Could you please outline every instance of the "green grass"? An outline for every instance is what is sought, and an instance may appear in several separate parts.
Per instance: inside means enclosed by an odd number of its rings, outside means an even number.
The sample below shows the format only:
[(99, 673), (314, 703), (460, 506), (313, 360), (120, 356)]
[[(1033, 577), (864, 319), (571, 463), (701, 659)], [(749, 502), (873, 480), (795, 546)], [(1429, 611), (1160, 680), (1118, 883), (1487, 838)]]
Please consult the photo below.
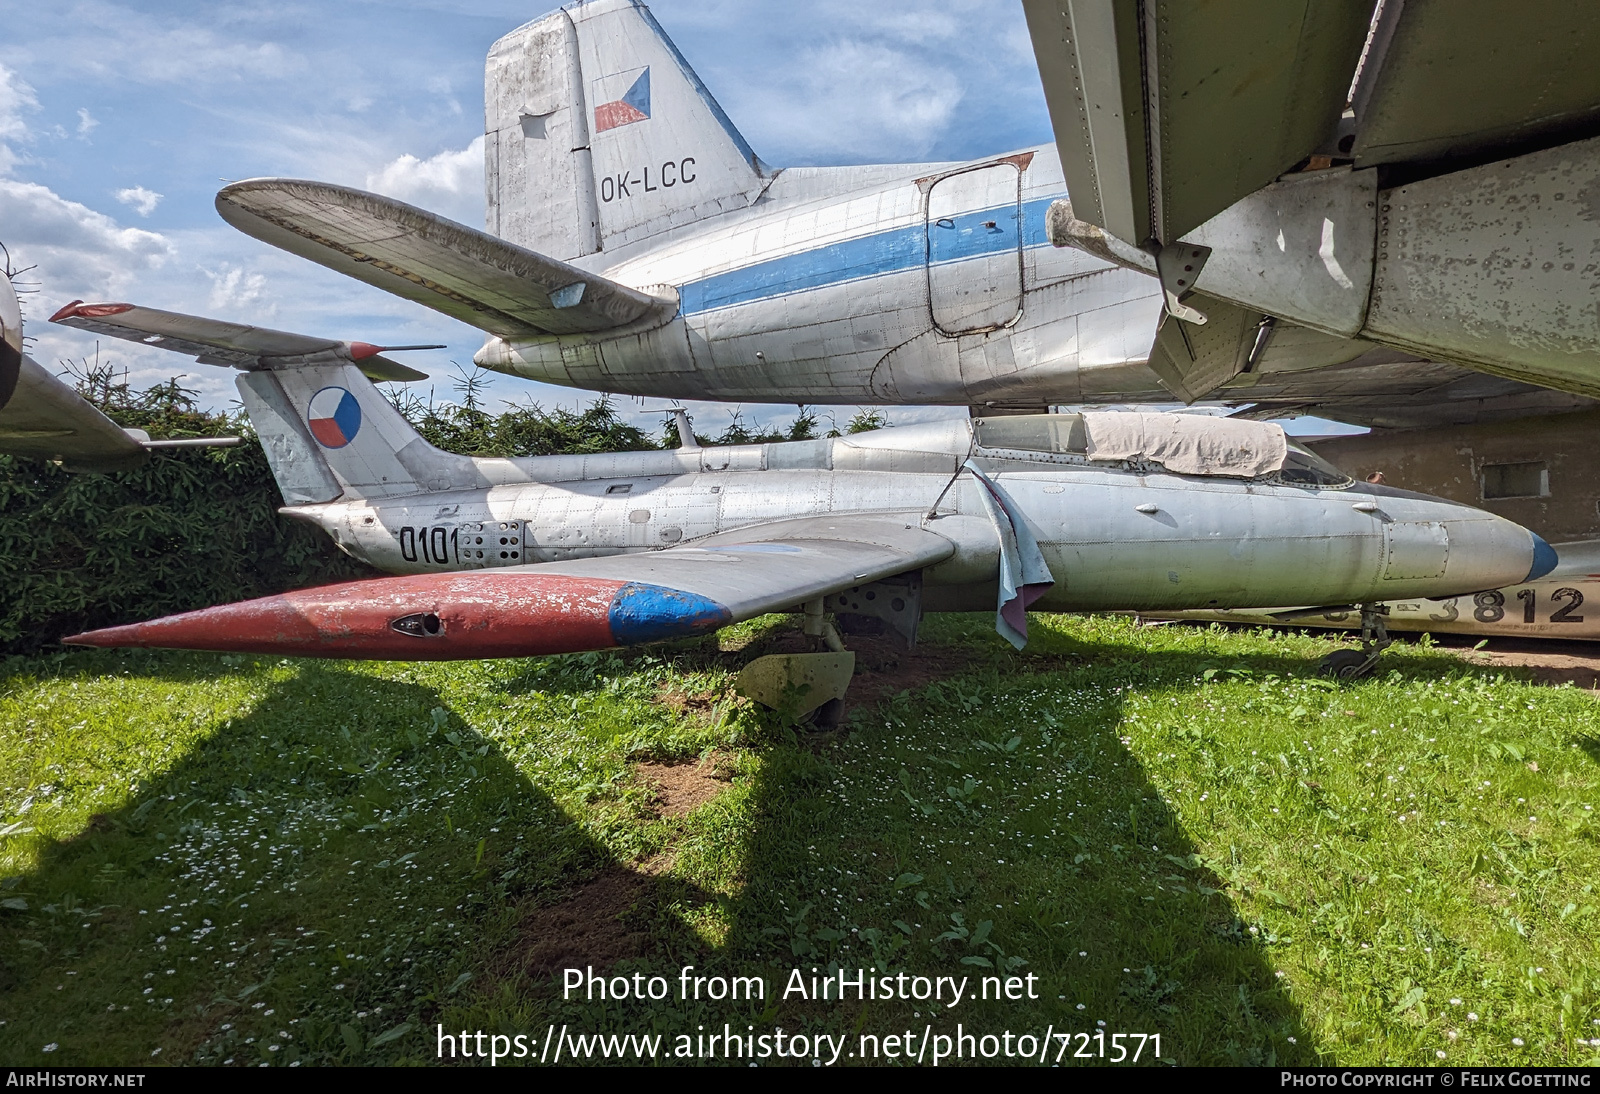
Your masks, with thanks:
[[(1134, 626), (1124, 620), (1037, 616), (1028, 653), (1012, 654), (981, 616), (931, 617), (923, 640), (976, 656), (959, 674), (854, 714), (846, 732), (818, 740), (785, 728), (726, 694), (740, 659), (708, 643), (652, 653), (437, 665), (345, 663), (100, 651), (0, 663), (0, 1060), (8, 1064), (378, 1063), (434, 1060), (435, 1025), (543, 1038), (550, 1023), (578, 1032), (768, 1031), (857, 1033), (1088, 1031), (1161, 1033), (1162, 1056), (1181, 1063), (1590, 1063), (1600, 1062), (1600, 966), (1595, 805), (1600, 751), (1592, 696), (1478, 668), (1421, 644), (1391, 650), (1381, 679), (1335, 688), (1312, 674), (1329, 641), (1293, 634)], [(564, 1001), (550, 974), (529, 972), (527, 920), (599, 874), (645, 863), (670, 864), (623, 919), (649, 939), (645, 956), (617, 971), (766, 976), (765, 1003)], [(872, 967), (934, 976), (1036, 975), (1038, 1000), (971, 1000), (936, 1014), (925, 1003), (776, 1000), (792, 969)], [(640, 758), (687, 758), (714, 750), (735, 775), (726, 793), (681, 818), (658, 818), (632, 772)], [(717, 698), (711, 709), (685, 713), (657, 701), (663, 686)], [(738, 629), (758, 647), (773, 619)]]

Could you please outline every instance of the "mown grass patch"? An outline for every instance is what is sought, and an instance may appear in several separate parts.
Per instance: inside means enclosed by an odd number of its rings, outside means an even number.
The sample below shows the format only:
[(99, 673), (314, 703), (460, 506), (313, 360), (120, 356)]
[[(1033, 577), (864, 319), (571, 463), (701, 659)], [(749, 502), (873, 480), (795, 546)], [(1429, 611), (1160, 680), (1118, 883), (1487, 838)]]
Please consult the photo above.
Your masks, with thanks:
[[(731, 699), (731, 672), (784, 621), (759, 620), (713, 642), (645, 653), (436, 665), (358, 664), (99, 651), (2, 663), (0, 694), (0, 1057), (9, 1063), (367, 1063), (434, 1060), (437, 1026), (543, 1037), (552, 1023), (580, 1032), (697, 1033), (697, 1027), (883, 1034), (907, 1030), (1160, 1032), (1163, 1058), (1191, 1063), (1594, 1063), (1600, 1022), (1594, 810), (1599, 752), (1591, 696), (1473, 667), (1423, 645), (1394, 648), (1379, 679), (1335, 688), (1312, 674), (1329, 641), (1296, 634), (1134, 626), (1124, 620), (1036, 616), (1030, 651), (1014, 655), (979, 616), (930, 617), (924, 641), (965, 651), (960, 674), (854, 712), (844, 733), (812, 739)], [(562, 1001), (550, 943), (529, 933), (603, 884), (627, 903), (607, 908), (616, 972), (764, 975), (770, 995), (762, 1003)], [(1037, 976), (1034, 1001), (816, 1003), (777, 999), (792, 970), (873, 967), (933, 975)], [(633, 765), (712, 755), (729, 789), (682, 816), (663, 811)]]

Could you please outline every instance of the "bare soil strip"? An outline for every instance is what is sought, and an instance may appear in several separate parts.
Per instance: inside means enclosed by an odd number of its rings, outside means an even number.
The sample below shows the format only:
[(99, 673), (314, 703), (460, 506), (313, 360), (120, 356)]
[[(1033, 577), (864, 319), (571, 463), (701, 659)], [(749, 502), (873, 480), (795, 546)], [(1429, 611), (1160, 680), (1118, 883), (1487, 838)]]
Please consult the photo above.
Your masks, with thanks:
[(1494, 638), (1481, 650), (1474, 650), (1460, 638), (1453, 636), (1451, 642), (1440, 641), (1440, 647), (1461, 657), (1473, 665), (1527, 669), (1540, 682), (1556, 686), (1567, 683), (1586, 691), (1600, 693), (1600, 648), (1589, 642)]

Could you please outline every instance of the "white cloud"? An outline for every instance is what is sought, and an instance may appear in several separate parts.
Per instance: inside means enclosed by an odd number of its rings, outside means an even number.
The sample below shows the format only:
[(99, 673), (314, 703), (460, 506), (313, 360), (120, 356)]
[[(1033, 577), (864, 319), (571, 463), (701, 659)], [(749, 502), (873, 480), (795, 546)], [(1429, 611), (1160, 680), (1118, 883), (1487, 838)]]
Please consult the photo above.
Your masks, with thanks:
[(975, 158), (1048, 140), (1047, 118), (1021, 6), (996, 0), (813, 0), (805, 4), (774, 5), (765, 0), (654, 0), (654, 12), (763, 159), (775, 165)]
[(228, 19), (215, 28), (138, 9), (135, 5), (89, 1), (75, 4), (71, 19), (55, 20), (50, 31), (31, 40), (29, 50), (39, 60), (64, 66), (77, 79), (114, 77), (151, 85), (176, 84), (192, 89), (206, 84), (293, 80), (311, 69), (306, 57), (272, 41), (253, 41)]
[(35, 267), (34, 277), (44, 286), (49, 299), (70, 294), (85, 298), (110, 296), (142, 274), (161, 267), (173, 253), (171, 243), (157, 233), (121, 226), (112, 218), (59, 195), (46, 186), (10, 177), (15, 167), (24, 161), (12, 145), (33, 137), (24, 114), (40, 107), (33, 89), (9, 69), (0, 64), (0, 231), (16, 268)]
[(828, 149), (833, 154), (889, 162), (926, 157), (947, 128), (965, 90), (955, 73), (939, 65), (922, 62), (904, 50), (885, 43), (847, 39), (805, 51), (802, 62), (756, 90), (745, 93), (743, 105), (758, 129), (783, 130), (785, 145)]
[(79, 119), (77, 131), (80, 136), (86, 136), (100, 125), (99, 121), (93, 117), (87, 107), (81, 107), (76, 111)]
[(266, 316), (272, 315), (276, 310), (275, 304), (269, 301), (266, 276), (258, 272), (250, 272), (239, 266), (226, 265), (217, 270), (203, 269), (204, 274), (212, 281), (209, 302), (210, 309)]
[(33, 88), (23, 80), (11, 69), (0, 63), (0, 140), (17, 140), (27, 138), (28, 129), (24, 114), (39, 109), (39, 103)]
[(20, 265), (38, 265), (38, 275), (50, 296), (104, 297), (116, 294), (143, 275), (164, 265), (174, 252), (171, 243), (160, 234), (119, 225), (112, 218), (59, 195), (43, 185), (11, 179), (0, 179), (0, 220), (5, 242)]
[(462, 223), (476, 227), (484, 222), (484, 183), (483, 179), (484, 139), (480, 135), (464, 149), (439, 153), (424, 160), (408, 153), (400, 156), (366, 177), (366, 189), (405, 201)]
[(115, 191), (114, 196), (118, 202), (133, 207), (142, 217), (148, 217), (155, 209), (163, 196), (140, 185)]
[(19, 77), (14, 71), (0, 63), (0, 176), (7, 176), (23, 158), (13, 146), (14, 142), (25, 141), (31, 136), (24, 114), (38, 109), (39, 104), (33, 88)]

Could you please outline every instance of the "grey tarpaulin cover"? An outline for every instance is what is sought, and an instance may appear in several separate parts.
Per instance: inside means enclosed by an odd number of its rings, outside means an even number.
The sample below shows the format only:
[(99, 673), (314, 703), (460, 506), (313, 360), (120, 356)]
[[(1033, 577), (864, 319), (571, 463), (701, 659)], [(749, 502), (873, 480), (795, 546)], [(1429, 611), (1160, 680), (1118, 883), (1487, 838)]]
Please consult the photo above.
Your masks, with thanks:
[(1284, 467), (1288, 446), (1282, 427), (1271, 423), (1197, 415), (1125, 412), (1084, 412), (1090, 460), (1144, 460), (1161, 464), (1172, 472), (1188, 475), (1207, 475), (1254, 478)]
[(1027, 609), (1054, 585), (1055, 580), (1026, 519), (1009, 495), (969, 460), (962, 465), (979, 481), (981, 498), (1000, 538), (999, 587), (996, 620), (996, 630), (1019, 650), (1027, 644)]

